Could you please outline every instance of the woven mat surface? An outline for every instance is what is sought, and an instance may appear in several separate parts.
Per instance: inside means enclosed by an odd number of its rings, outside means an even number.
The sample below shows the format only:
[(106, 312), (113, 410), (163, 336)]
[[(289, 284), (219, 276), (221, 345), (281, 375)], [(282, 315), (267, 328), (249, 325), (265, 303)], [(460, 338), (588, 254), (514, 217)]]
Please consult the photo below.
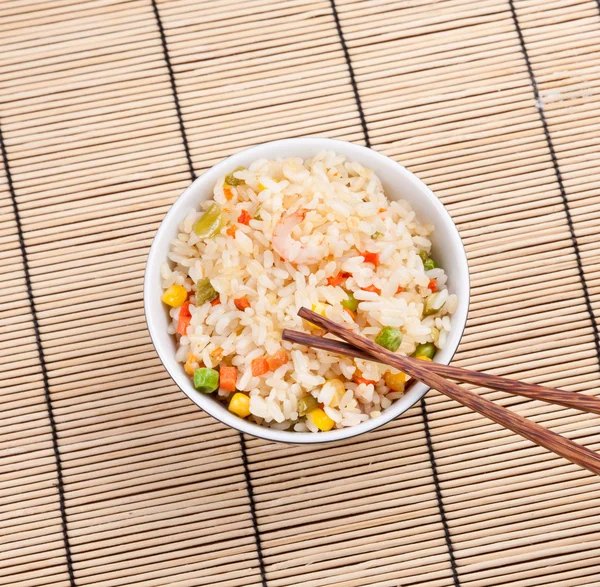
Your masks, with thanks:
[[(338, 445), (314, 448), (278, 445), (239, 435), (199, 411), (172, 383), (157, 358), (146, 331), (142, 307), (142, 278), (147, 251), (161, 218), (192, 179), (224, 157), (250, 145), (282, 137), (325, 136), (365, 144), (400, 161), (430, 185), (447, 206), (464, 238), (472, 274), (472, 313), (455, 364), (591, 394), (599, 390), (600, 241), (600, 6), (595, 0), (23, 0), (0, 0), (0, 254), (4, 284), (0, 316), (0, 585), (45, 586), (391, 587), (600, 586), (600, 479), (432, 392), (400, 419), (364, 437)], [(487, 397), (593, 449), (600, 449), (599, 417), (479, 389)]]

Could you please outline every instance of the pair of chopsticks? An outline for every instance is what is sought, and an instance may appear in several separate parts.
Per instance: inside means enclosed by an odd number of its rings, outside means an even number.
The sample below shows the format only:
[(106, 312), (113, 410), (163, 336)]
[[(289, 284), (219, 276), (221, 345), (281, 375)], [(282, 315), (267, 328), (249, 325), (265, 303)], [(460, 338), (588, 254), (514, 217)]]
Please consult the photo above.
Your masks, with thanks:
[(395, 354), (364, 337), (304, 307), (297, 312), (299, 316), (347, 342), (328, 339), (293, 330), (284, 329), (282, 336), (284, 340), (343, 355), (387, 364), (436, 389), (452, 399), (541, 446), (596, 474), (600, 474), (600, 455), (580, 445), (478, 395), (462, 388), (448, 379), (470, 383), (576, 409), (585, 412), (600, 414), (600, 398), (523, 382), (492, 375)]

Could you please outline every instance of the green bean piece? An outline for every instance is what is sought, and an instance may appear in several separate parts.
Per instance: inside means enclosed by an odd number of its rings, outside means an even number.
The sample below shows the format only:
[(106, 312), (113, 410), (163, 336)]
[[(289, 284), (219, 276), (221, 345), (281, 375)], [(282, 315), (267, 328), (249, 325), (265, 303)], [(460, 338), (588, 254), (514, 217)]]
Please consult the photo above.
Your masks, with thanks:
[(393, 352), (397, 351), (402, 341), (403, 336), (401, 332), (396, 328), (392, 327), (384, 327), (377, 336), (375, 340), (376, 344), (377, 344)]
[(238, 186), (244, 184), (245, 184), (245, 180), (236, 178), (233, 173), (244, 170), (246, 169), (242, 166), (238, 166), (235, 170), (228, 174), (225, 178), (225, 183), (230, 186)]
[(203, 239), (215, 237), (220, 231), (223, 225), (221, 209), (216, 203), (213, 203), (193, 225), (193, 229), (196, 234)]
[(342, 307), (343, 307), (353, 312), (356, 312), (358, 308), (359, 302), (354, 296), (354, 294), (350, 291), (346, 291), (348, 297), (347, 300), (343, 300), (341, 303)]
[(200, 305), (212, 301), (218, 297), (218, 293), (213, 287), (209, 279), (207, 278), (203, 278), (198, 281), (196, 285), (196, 305)]
[(413, 356), (417, 357), (422, 356), (428, 357), (429, 359), (433, 359), (436, 353), (436, 346), (432, 343), (425, 343), (417, 345), (417, 346)]
[(298, 412), (300, 416), (304, 416), (318, 406), (318, 401), (314, 396), (310, 395), (306, 395), (298, 400)]
[(203, 393), (211, 393), (218, 389), (219, 385), (219, 372), (213, 369), (201, 367), (195, 370), (193, 378), (194, 386), (197, 390)]
[(424, 304), (423, 316), (426, 317), (437, 313), (441, 311), (441, 310), (445, 304), (443, 304), (439, 307), (434, 307), (437, 305), (436, 302), (441, 292), (436, 292), (427, 297)]

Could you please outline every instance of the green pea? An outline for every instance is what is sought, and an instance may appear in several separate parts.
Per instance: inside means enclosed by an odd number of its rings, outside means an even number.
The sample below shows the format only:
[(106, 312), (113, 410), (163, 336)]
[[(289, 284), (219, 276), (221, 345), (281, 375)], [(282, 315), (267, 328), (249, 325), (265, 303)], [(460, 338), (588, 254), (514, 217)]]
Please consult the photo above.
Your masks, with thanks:
[(425, 343), (417, 345), (415, 352), (412, 354), (416, 357), (421, 356), (425, 356), (429, 358), (429, 359), (433, 359), (436, 353), (436, 346), (432, 343)]
[(423, 264), (426, 271), (428, 271), (438, 267), (434, 260), (431, 258), (427, 258), (424, 262)]
[(244, 184), (245, 184), (245, 180), (236, 178), (233, 173), (244, 170), (246, 169), (242, 166), (239, 166), (232, 172), (228, 174), (225, 178), (225, 183), (230, 186), (238, 186)]
[(384, 327), (377, 336), (375, 340), (376, 344), (377, 344), (393, 352), (397, 351), (400, 346), (403, 337), (401, 332), (397, 328), (391, 327)]
[(220, 231), (223, 226), (223, 221), (220, 207), (214, 202), (193, 225), (193, 229), (196, 234), (203, 239), (215, 237)]
[(207, 278), (203, 278), (198, 281), (196, 285), (196, 305), (200, 305), (213, 300), (218, 297), (218, 293), (213, 287), (209, 279)]
[(376, 231), (371, 236), (372, 239), (376, 240), (381, 238), (385, 235), (382, 232)]
[(418, 252), (418, 254), (424, 264), (425, 262), (429, 257), (428, 253), (426, 251), (422, 250)]
[(351, 291), (346, 291), (348, 297), (347, 300), (343, 300), (341, 303), (342, 307), (343, 307), (353, 312), (356, 312), (360, 301), (356, 300), (356, 299)]
[(210, 368), (203, 368), (195, 369), (193, 379), (194, 387), (199, 391), (203, 393), (211, 393), (218, 389), (219, 385), (219, 372)]
[(309, 412), (318, 407), (318, 403), (316, 398), (311, 395), (306, 395), (298, 400), (298, 412), (300, 416), (305, 416)]

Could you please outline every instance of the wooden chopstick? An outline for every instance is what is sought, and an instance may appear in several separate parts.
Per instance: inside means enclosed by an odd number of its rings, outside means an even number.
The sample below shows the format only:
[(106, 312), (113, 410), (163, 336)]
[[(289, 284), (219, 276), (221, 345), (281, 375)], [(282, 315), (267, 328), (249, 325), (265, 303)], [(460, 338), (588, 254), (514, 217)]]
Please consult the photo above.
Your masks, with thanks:
[[(433, 363), (427, 365), (429, 370), (444, 377), (463, 382), (472, 383), (482, 387), (504, 391), (553, 404), (561, 405), (585, 412), (600, 414), (600, 398), (520, 381), (443, 364)], [(375, 357), (353, 345), (336, 340), (321, 337), (294, 330), (284, 329), (282, 335), (284, 340), (347, 356), (383, 363), (381, 359)], [(403, 356), (403, 360), (409, 363), (418, 363), (419, 359)]]
[(372, 360), (377, 360), (403, 371), (467, 407), (539, 445), (596, 474), (600, 474), (600, 455), (508, 410), (445, 379), (431, 368), (432, 363), (424, 361), (410, 359), (393, 353), (362, 336), (306, 308), (301, 308), (297, 314), (312, 323), (344, 340), (370, 356)]

